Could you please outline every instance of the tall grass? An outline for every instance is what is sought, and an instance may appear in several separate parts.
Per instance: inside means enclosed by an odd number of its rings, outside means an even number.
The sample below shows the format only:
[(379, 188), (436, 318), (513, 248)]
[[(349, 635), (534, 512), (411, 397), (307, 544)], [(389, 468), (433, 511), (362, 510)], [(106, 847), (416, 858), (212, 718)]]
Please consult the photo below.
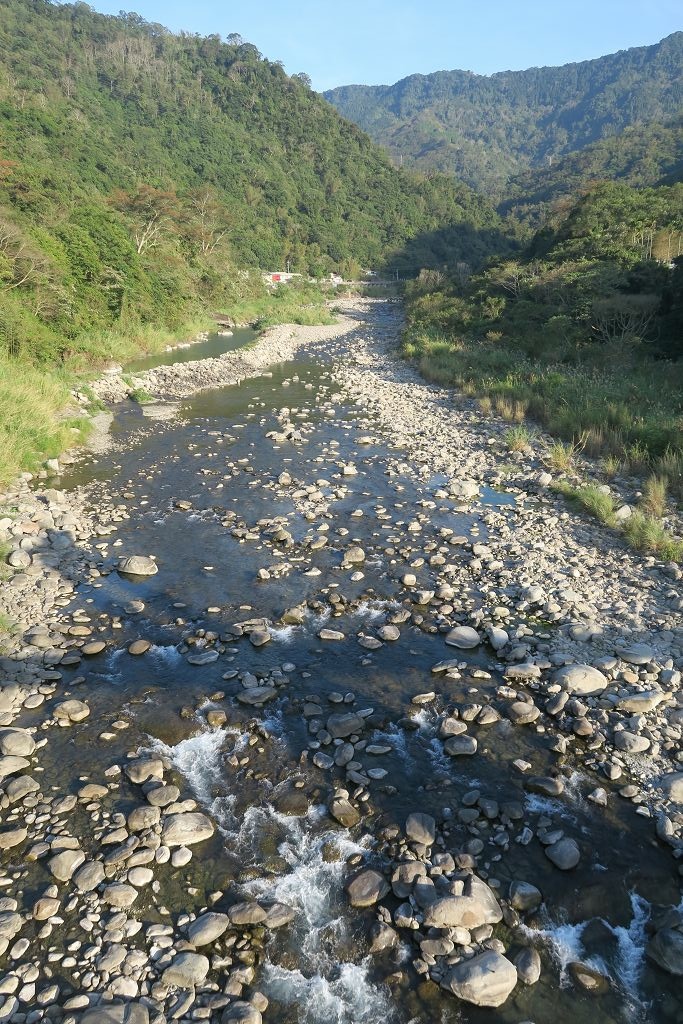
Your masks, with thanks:
[(68, 384), (64, 376), (39, 368), (0, 357), (0, 483), (8, 483), (20, 468), (35, 470), (45, 459), (54, 457), (71, 445), (83, 439), (87, 430), (87, 422), (74, 416), (70, 418), (63, 415), (70, 398)]
[(574, 487), (567, 483), (561, 481), (554, 488), (572, 502), (582, 507), (590, 514), (604, 524), (612, 526), (616, 524), (615, 514), (616, 510), (614, 499), (611, 494), (604, 491), (597, 485), (589, 484), (579, 487)]
[[(22, 468), (34, 472), (47, 459), (57, 456), (68, 447), (84, 440), (89, 424), (69, 395), (71, 387), (87, 388), (87, 379), (109, 362), (123, 364), (143, 354), (152, 354), (179, 340), (191, 337), (213, 325), (213, 321), (205, 315), (196, 316), (173, 330), (148, 326), (132, 326), (127, 329), (88, 332), (69, 342), (59, 363), (37, 362), (0, 355), (0, 485), (9, 483)], [(278, 323), (327, 324), (335, 322), (326, 304), (330, 293), (304, 282), (301, 286), (281, 288), (235, 304), (228, 312), (237, 323), (255, 323), (259, 330)], [(147, 397), (141, 392), (136, 398), (143, 403)]]
[(448, 339), (435, 330), (414, 328), (406, 331), (403, 350), (426, 378), (444, 385), (455, 386), (488, 402), (506, 419), (516, 421), (521, 409), (556, 437), (574, 444), (579, 440), (586, 454), (603, 458), (614, 457), (631, 470), (667, 476), (671, 493), (682, 496), (683, 464), (683, 363), (672, 364), (647, 360), (612, 373), (599, 367), (568, 366), (533, 360), (513, 348), (459, 338)]

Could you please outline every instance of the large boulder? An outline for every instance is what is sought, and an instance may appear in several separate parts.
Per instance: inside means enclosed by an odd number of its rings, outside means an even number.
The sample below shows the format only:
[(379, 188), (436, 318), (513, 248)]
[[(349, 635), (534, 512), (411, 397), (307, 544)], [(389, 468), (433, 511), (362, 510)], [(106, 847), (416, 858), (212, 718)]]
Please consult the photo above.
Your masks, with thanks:
[(115, 882), (105, 887), (101, 898), (103, 902), (112, 907), (118, 909), (125, 909), (131, 906), (138, 896), (138, 892), (136, 888), (125, 883), (117, 883)]
[(165, 819), (161, 840), (162, 844), (170, 847), (177, 846), (187, 846), (199, 843), (211, 837), (214, 833), (214, 826), (207, 816), (199, 812), (188, 812), (170, 815)]
[(433, 902), (425, 911), (424, 920), (425, 927), (446, 928), (464, 927), (470, 929), (485, 925), (499, 923), (503, 916), (502, 911), (494, 894), (487, 884), (472, 874), (466, 881), (462, 895), (457, 895), (442, 897)]
[(365, 869), (346, 882), (345, 888), (352, 906), (361, 907), (367, 907), (375, 904), (389, 892), (389, 884), (383, 875), (372, 869)]
[(0, 752), (4, 755), (11, 755), (25, 757), (30, 756), (35, 750), (35, 742), (33, 738), (27, 730), (16, 728), (4, 729), (0, 732)]
[(562, 688), (570, 693), (585, 696), (597, 695), (603, 692), (608, 685), (608, 680), (599, 670), (584, 664), (562, 666), (553, 676), (553, 682), (559, 684)]
[(84, 862), (86, 858), (84, 853), (81, 849), (73, 850), (67, 849), (57, 854), (48, 861), (48, 867), (53, 876), (59, 881), (65, 882), (70, 880), (75, 872)]
[(104, 881), (105, 875), (105, 870), (103, 864), (98, 861), (87, 861), (73, 874), (73, 883), (80, 892), (90, 892), (97, 888), (100, 883)]
[(427, 814), (420, 812), (414, 812), (409, 815), (406, 821), (405, 829), (406, 835), (411, 841), (427, 847), (432, 846), (435, 840), (436, 834), (436, 823), (433, 817)]
[(161, 811), (159, 807), (148, 805), (143, 805), (133, 809), (128, 816), (127, 823), (128, 830), (134, 833), (144, 831), (153, 827), (159, 823), (161, 818)]
[(262, 1015), (260, 1011), (250, 1003), (240, 1000), (230, 1004), (224, 1011), (221, 1020), (221, 1024), (262, 1024)]
[(562, 870), (571, 870), (579, 863), (580, 857), (580, 850), (577, 843), (574, 839), (565, 837), (554, 843), (546, 847), (544, 852), (550, 861), (557, 867)]
[(498, 1007), (505, 1002), (516, 985), (518, 979), (516, 967), (505, 957), (499, 953), (489, 950), (477, 955), (470, 959), (454, 966), (441, 981), (442, 987), (464, 1001), (483, 1007)]
[(524, 912), (536, 910), (543, 903), (543, 897), (541, 891), (534, 885), (525, 881), (515, 880), (511, 882), (509, 890), (509, 900), (512, 907), (517, 910)]
[(331, 715), (327, 721), (327, 730), (334, 739), (344, 739), (363, 730), (365, 720), (360, 716), (352, 712), (340, 713)]
[(660, 788), (666, 798), (670, 801), (683, 804), (683, 772), (671, 772), (663, 777), (660, 783)]
[(28, 833), (27, 829), (22, 826), (13, 828), (0, 830), (0, 850), (5, 850), (10, 849), (24, 842), (27, 837)]
[(162, 975), (162, 983), (180, 988), (191, 988), (204, 982), (209, 971), (210, 963), (208, 958), (202, 954), (184, 951), (175, 956), (170, 966), (165, 969)]
[(53, 713), (55, 719), (61, 726), (69, 726), (74, 723), (82, 721), (90, 715), (90, 708), (85, 702), (75, 699), (69, 699), (62, 702), (55, 707)]
[(669, 973), (678, 976), (683, 976), (683, 932), (675, 928), (663, 928), (654, 935), (646, 947), (646, 956), (660, 967)]
[(454, 628), (446, 635), (445, 640), (447, 645), (454, 646), (460, 649), (472, 649), (478, 646), (481, 642), (481, 638), (478, 633), (473, 627), (465, 626), (459, 626)]
[(230, 922), (235, 926), (248, 926), (260, 924), (266, 920), (267, 914), (266, 910), (259, 904), (253, 901), (246, 901), (233, 905), (229, 910)]
[(226, 914), (217, 912), (207, 912), (199, 917), (188, 926), (188, 939), (195, 946), (207, 945), (213, 942), (225, 932), (230, 924), (230, 920)]
[(360, 820), (360, 812), (352, 805), (348, 799), (341, 797), (336, 797), (331, 802), (329, 806), (329, 811), (332, 817), (346, 828), (350, 828), (356, 825)]
[(155, 561), (150, 556), (132, 555), (134, 556), (124, 557), (119, 560), (118, 571), (123, 574), (141, 576), (151, 576), (159, 572), (158, 567)]

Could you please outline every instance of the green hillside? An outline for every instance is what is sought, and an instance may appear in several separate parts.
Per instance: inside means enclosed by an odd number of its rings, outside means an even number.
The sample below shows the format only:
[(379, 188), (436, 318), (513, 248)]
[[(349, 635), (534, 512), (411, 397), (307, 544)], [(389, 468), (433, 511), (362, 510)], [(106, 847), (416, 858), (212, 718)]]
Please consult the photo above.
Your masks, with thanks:
[[(440, 275), (427, 271), (407, 287), (408, 321), (406, 349), (427, 376), (481, 396), (482, 403), (518, 425), (527, 415), (568, 444), (557, 447), (556, 469), (566, 469), (576, 451), (603, 458), (606, 473), (654, 472), (652, 487), (669, 489), (678, 500), (683, 499), (683, 184), (636, 189), (622, 182), (603, 182), (588, 190), (535, 235), (520, 257), (498, 259), (466, 281), (459, 275)], [(666, 551), (666, 537), (634, 538), (637, 546)], [(527, 428), (514, 427), (510, 442), (523, 444)]]
[[(353, 274), (362, 266), (394, 266), (408, 274), (426, 266), (481, 260), (501, 244), (501, 221), (487, 201), (446, 177), (422, 177), (394, 169), (385, 153), (311, 90), (305, 75), (291, 76), (238, 37), (176, 35), (135, 15), (103, 16), (82, 3), (63, 5), (41, 0), (3, 0), (0, 22), (0, 385), (0, 476), (59, 449), (72, 434), (66, 422), (56, 423), (74, 375), (111, 358), (120, 359), (207, 321), (209, 310), (251, 317), (269, 302), (259, 269), (286, 269), (316, 276), (335, 270)], [(278, 306), (280, 316), (292, 314), (295, 298)]]
[(0, 317), (15, 349), (25, 336), (55, 335), (55, 347), (76, 347), (83, 331), (140, 323), (173, 326), (193, 312), (233, 302), (244, 288), (242, 270), (284, 268), (316, 274), (389, 260), (410, 239), (450, 226), (449, 250), (438, 259), (459, 259), (476, 247), (476, 233), (497, 227), (495, 212), (466, 188), (437, 177), (428, 181), (394, 170), (383, 153), (354, 126), (344, 121), (299, 78), (287, 76), (280, 65), (263, 59), (254, 47), (233, 37), (228, 45), (217, 38), (173, 34), (132, 14), (116, 18), (99, 15), (83, 4), (60, 6), (40, 0), (4, 0), (0, 32)]
[(512, 179), (508, 184), (505, 198), (499, 205), (500, 213), (510, 213), (524, 224), (534, 226), (555, 215), (556, 211), (589, 186), (601, 180), (618, 180), (638, 188), (655, 186), (660, 183), (670, 184), (683, 179), (683, 117), (666, 124), (652, 123), (630, 127), (616, 135), (608, 137), (560, 159), (550, 167), (530, 170)]
[(631, 125), (668, 120), (683, 111), (683, 32), (674, 33), (655, 45), (630, 49), (586, 62), (480, 76), (464, 71), (443, 71), (428, 75), (413, 75), (391, 86), (346, 86), (324, 93), (327, 100), (389, 150), (395, 161), (403, 160), (404, 166), (448, 172), (476, 188), (499, 196), (507, 180), (527, 168), (547, 166), (548, 162), (618, 132)]

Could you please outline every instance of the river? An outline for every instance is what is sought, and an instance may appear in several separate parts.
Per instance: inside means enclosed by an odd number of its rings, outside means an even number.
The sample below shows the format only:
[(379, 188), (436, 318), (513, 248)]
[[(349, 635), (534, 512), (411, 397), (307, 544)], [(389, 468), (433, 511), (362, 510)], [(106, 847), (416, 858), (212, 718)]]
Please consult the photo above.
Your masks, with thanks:
[[(526, 495), (485, 488), (476, 501), (463, 502), (444, 490), (445, 479), (429, 471), (400, 471), (402, 448), (373, 415), (339, 388), (336, 350), (298, 357), (239, 384), (207, 391), (182, 402), (173, 420), (155, 420), (152, 408), (124, 406), (115, 413), (113, 452), (84, 457), (60, 479), (63, 490), (82, 493), (114, 531), (98, 539), (98, 563), (63, 610), (65, 623), (84, 622), (107, 644), (101, 653), (61, 668), (64, 693), (87, 702), (91, 715), (72, 730), (53, 730), (40, 762), (53, 785), (75, 793), (78, 779), (100, 782), (132, 753), (163, 757), (180, 789), (211, 817), (217, 830), (185, 867), (160, 873), (135, 908), (146, 926), (246, 900), (285, 904), (296, 911), (291, 925), (255, 936), (254, 987), (270, 1000), (263, 1020), (291, 1024), (440, 1024), (532, 1021), (543, 1023), (680, 1021), (675, 980), (645, 960), (645, 925), (653, 906), (678, 900), (675, 862), (653, 839), (652, 823), (618, 797), (602, 808), (586, 797), (606, 781), (572, 753), (559, 759), (541, 722), (519, 726), (497, 713), (488, 725), (468, 725), (479, 746), (475, 756), (449, 757), (437, 730), (449, 710), (471, 724), (468, 708), (500, 706), (504, 664), (486, 643), (468, 651), (445, 646), (443, 637), (465, 601), (460, 590), (434, 597), (450, 560), (524, 514)], [(350, 907), (343, 884), (360, 860), (382, 867), (391, 843), (380, 836), (418, 810), (439, 822), (441, 851), (470, 855), (478, 875), (503, 899), (514, 879), (532, 883), (543, 893), (543, 906), (524, 920), (489, 928), (513, 955), (529, 942), (541, 952), (542, 974), (537, 985), (518, 984), (510, 998), (497, 1009), (477, 1008), (446, 993), (412, 967), (420, 952), (403, 930), (397, 945), (370, 955), (368, 935), (377, 910)], [(368, 715), (345, 767), (313, 759), (342, 745), (317, 741), (329, 715), (342, 709)], [(551, 864), (538, 837), (554, 829), (578, 841), (582, 862), (569, 873)], [(334, 786), (344, 787), (363, 815), (352, 829), (341, 827), (327, 811)], [(566, 779), (560, 796), (530, 792), (512, 762), (525, 760), (534, 776)], [(153, 555), (160, 571), (144, 579), (115, 571), (120, 556)], [(571, 981), (570, 962), (586, 963), (607, 981), (597, 995)], [(364, 331), (395, 332), (395, 310), (378, 304)], [(140, 802), (134, 786), (117, 780), (115, 811), (125, 814)], [(235, 698), (258, 683), (275, 691), (263, 706), (241, 705)], [(252, 340), (248, 333), (201, 343), (212, 356)], [(249, 623), (266, 619), (267, 643), (249, 643)], [(195, 346), (172, 352), (174, 362), (203, 356)], [(126, 652), (140, 638), (152, 645), (141, 657)], [(431, 672), (436, 661), (456, 659), (446, 675)], [(343, 552), (362, 547), (364, 559), (346, 564)], [(402, 900), (390, 894), (382, 901), (392, 915)], [(188, 663), (188, 655), (211, 651), (204, 664)], [(33, 867), (25, 884), (40, 889)], [(221, 984), (221, 966), (209, 975)]]

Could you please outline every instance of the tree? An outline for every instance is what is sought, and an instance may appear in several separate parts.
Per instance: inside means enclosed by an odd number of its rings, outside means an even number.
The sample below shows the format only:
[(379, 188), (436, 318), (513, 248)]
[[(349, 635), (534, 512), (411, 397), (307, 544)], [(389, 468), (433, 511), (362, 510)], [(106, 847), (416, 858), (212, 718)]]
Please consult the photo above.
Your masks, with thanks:
[(208, 255), (212, 254), (225, 244), (230, 221), (226, 208), (220, 201), (215, 189), (207, 185), (195, 190), (188, 195), (189, 224), (191, 236), (196, 242), (202, 255)]
[(178, 212), (178, 200), (174, 191), (164, 191), (142, 183), (134, 192), (116, 191), (111, 198), (112, 205), (133, 220), (133, 235), (138, 255), (142, 254), (147, 250), (158, 246), (166, 230), (169, 229)]
[(293, 79), (300, 82), (308, 88), (312, 88), (312, 82), (311, 78), (306, 72), (300, 72), (293, 75), (292, 76)]
[(6, 291), (19, 288), (24, 285), (33, 284), (39, 276), (44, 274), (47, 267), (47, 261), (43, 253), (35, 246), (8, 220), (0, 217), (0, 289)]
[(642, 340), (653, 320), (659, 305), (659, 297), (651, 295), (616, 295), (598, 300), (593, 305), (593, 321), (591, 325), (593, 332), (605, 343), (636, 341)]

